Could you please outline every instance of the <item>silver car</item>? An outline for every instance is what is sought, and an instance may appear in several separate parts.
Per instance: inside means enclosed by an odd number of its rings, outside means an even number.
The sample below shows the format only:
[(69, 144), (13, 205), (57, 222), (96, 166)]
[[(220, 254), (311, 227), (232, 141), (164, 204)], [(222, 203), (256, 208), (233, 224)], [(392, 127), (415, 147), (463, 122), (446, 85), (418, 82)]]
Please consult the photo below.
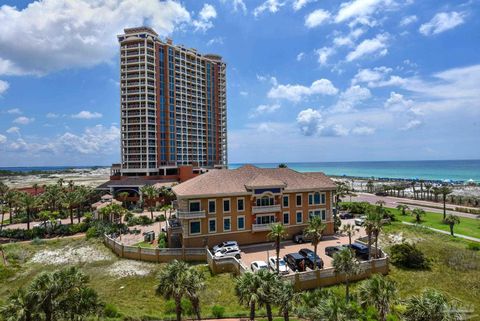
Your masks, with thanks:
[(228, 247), (221, 249), (216, 252), (215, 253), (215, 258), (220, 258), (235, 257), (236, 259), (240, 259), (241, 255), (241, 253), (238, 247)]
[[(279, 260), (279, 273), (282, 274), (287, 274), (289, 273), (289, 269), (288, 266), (285, 261), (281, 258)], [(277, 258), (275, 257), (270, 257), (268, 261), (269, 262), (269, 266), (272, 271), (276, 271), (276, 264)]]

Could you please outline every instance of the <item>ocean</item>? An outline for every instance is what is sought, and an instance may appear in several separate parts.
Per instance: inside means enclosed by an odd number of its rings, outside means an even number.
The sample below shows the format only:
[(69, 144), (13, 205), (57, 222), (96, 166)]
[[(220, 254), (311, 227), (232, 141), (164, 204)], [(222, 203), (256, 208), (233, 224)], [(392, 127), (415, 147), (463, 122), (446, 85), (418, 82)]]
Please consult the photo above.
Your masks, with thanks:
[[(480, 183), (480, 160), (443, 160), (441, 161), (376, 161), (354, 162), (325, 162), (303, 163), (286, 163), (289, 168), (302, 172), (321, 171), (328, 175), (370, 178), (415, 179), (442, 181), (446, 180), (457, 181), (464, 181), (473, 180)], [(260, 167), (277, 167), (279, 163), (263, 163), (261, 164), (252, 164)], [(229, 164), (230, 168), (238, 168), (243, 164)]]
[[(432, 180), (441, 181), (445, 180), (458, 181), (464, 181), (473, 180), (480, 183), (480, 160), (444, 160), (440, 161), (379, 161), (357, 162), (322, 162), (300, 163), (286, 163), (289, 168), (302, 172), (321, 171), (328, 175), (370, 178), (415, 179)], [(45, 167), (0, 167), (0, 170), (6, 170), (26, 172), (36, 170), (46, 171), (53, 170), (51, 171), (78, 168), (92, 168), (93, 166), (49, 166)], [(279, 163), (256, 163), (252, 164), (262, 168), (277, 167)], [(229, 168), (237, 168), (243, 165), (239, 163), (230, 163)], [(104, 166), (94, 166), (97, 167), (106, 167)]]

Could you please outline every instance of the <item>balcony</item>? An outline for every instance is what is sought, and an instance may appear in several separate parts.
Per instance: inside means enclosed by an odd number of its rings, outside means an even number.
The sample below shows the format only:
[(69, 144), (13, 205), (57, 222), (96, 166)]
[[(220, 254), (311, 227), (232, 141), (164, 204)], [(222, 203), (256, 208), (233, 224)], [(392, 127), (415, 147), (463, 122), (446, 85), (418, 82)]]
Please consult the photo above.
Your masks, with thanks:
[(261, 206), (252, 206), (252, 214), (260, 214), (265, 213), (280, 212), (281, 210), (281, 205), (279, 204), (275, 205)]
[(199, 211), (183, 211), (179, 210), (176, 214), (179, 219), (192, 219), (205, 218), (206, 216), (205, 210)]
[(271, 227), (272, 224), (277, 222), (270, 222), (272, 223), (264, 224), (252, 224), (252, 232), (259, 232), (266, 231), (270, 231)]

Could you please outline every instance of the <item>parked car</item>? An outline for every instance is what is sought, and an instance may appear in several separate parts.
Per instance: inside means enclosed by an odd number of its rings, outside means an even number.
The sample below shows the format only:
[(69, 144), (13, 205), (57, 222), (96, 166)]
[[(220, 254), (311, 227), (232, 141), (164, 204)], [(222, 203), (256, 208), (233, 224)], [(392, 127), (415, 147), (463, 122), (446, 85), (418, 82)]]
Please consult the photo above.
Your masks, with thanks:
[(322, 269), (324, 265), (324, 263), (322, 259), (311, 250), (306, 248), (304, 248), (299, 251), (299, 255), (300, 254), (306, 258), (306, 262), (307, 266), (308, 267), (313, 270), (316, 267), (320, 269)]
[(341, 219), (350, 219), (354, 218), (354, 215), (352, 213), (344, 212), (342, 213), (340, 213), (339, 216)]
[(362, 216), (360, 217), (355, 219), (354, 222), (356, 226), (363, 226), (365, 223), (366, 216)]
[(225, 241), (213, 247), (213, 252), (216, 252), (221, 249), (227, 247), (238, 247), (238, 245), (237, 241)]
[(306, 258), (298, 253), (291, 253), (284, 256), (284, 260), (292, 271), (295, 271), (302, 272), (306, 270)]
[(349, 246), (347, 245), (339, 245), (337, 246), (329, 246), (325, 248), (325, 254), (328, 256), (333, 257), (334, 254), (342, 250), (344, 248)]
[(361, 258), (362, 259), (368, 259), (368, 246), (367, 246), (363, 244), (355, 242), (348, 246), (355, 251), (356, 256)]
[(293, 242), (298, 243), (296, 244), (301, 244), (306, 242), (310, 242), (311, 240), (311, 238), (307, 237), (301, 232), (302, 233), (298, 233), (293, 236)]
[(52, 228), (56, 226), (62, 225), (61, 219), (56, 219), (54, 223), (51, 222), (53, 221), (49, 221), (38, 223), (32, 226), (35, 228)]
[(225, 247), (215, 252), (215, 258), (219, 258), (234, 257), (238, 259), (240, 259), (241, 255), (241, 253), (238, 247)]
[[(279, 259), (279, 273), (282, 274), (288, 274), (289, 272), (289, 268), (284, 259), (280, 258)], [(274, 271), (276, 271), (277, 268), (276, 265), (277, 258), (275, 257), (270, 257), (268, 261), (270, 269)]]
[(268, 268), (268, 266), (266, 262), (262, 261), (253, 261), (251, 264), (251, 270), (255, 273), (261, 270), (267, 270)]

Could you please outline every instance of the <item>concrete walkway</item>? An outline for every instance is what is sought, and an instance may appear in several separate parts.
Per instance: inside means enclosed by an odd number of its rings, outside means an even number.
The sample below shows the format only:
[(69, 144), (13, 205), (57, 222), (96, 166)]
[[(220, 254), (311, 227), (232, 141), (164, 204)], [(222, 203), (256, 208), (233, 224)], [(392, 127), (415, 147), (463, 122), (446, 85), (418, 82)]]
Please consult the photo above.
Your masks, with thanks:
[[(450, 235), (450, 232), (438, 229), (433, 228), (426, 226), (414, 223), (402, 221), (402, 225), (403, 224), (411, 226), (415, 226), (427, 229), (440, 233), (448, 235)], [(478, 238), (468, 236), (454, 233), (456, 234), (453, 236), (457, 237), (480, 243), (480, 239)]]

